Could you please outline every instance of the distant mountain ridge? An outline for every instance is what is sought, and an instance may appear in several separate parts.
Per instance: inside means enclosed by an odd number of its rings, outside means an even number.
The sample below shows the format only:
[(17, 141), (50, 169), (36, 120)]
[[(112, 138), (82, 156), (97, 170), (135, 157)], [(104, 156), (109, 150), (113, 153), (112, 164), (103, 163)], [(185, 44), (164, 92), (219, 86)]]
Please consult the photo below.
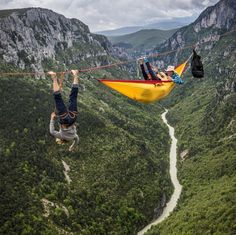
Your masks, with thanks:
[(137, 50), (141, 51), (147, 49), (151, 49), (158, 45), (162, 43), (172, 35), (178, 29), (168, 30), (149, 29), (145, 29), (134, 33), (121, 36), (117, 36), (109, 37), (107, 38), (113, 43), (111, 44), (117, 45), (121, 44), (130, 45), (131, 50)]
[(173, 20), (164, 21), (141, 26), (136, 26), (122, 27), (117, 29), (111, 30), (99, 31), (95, 33), (100, 34), (107, 36), (107, 37), (116, 36), (121, 36), (137, 32), (141, 30), (153, 29), (166, 30), (170, 30), (182, 27), (192, 22), (193, 22), (196, 17), (194, 16), (192, 17), (185, 17), (181, 19), (182, 18), (177, 18)]

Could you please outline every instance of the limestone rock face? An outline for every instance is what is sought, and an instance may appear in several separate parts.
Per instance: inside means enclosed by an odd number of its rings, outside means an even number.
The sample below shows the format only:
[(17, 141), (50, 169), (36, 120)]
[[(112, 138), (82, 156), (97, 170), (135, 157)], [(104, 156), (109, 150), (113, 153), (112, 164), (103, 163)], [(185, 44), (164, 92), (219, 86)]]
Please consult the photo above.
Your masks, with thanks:
[(198, 32), (202, 29), (212, 27), (220, 29), (224, 28), (228, 29), (235, 23), (236, 7), (236, 2), (232, 0), (222, 0), (214, 7), (209, 8), (201, 14), (201, 15), (199, 19), (194, 26), (195, 33), (196, 32)]
[(22, 69), (31, 68), (35, 71), (42, 71), (43, 69), (42, 61), (48, 58), (55, 59), (58, 52), (73, 48), (75, 46), (86, 45), (86, 49), (71, 58), (71, 63), (87, 59), (91, 57), (104, 56), (108, 55), (111, 48), (111, 45), (107, 39), (103, 36), (90, 33), (88, 26), (87, 26), (77, 19), (69, 19), (50, 10), (38, 8), (28, 8), (30, 9), (12, 10), (7, 16), (1, 17), (1, 10), (0, 14), (0, 58), (7, 62), (19, 67)]
[(175, 50), (181, 47), (183, 47), (190, 43), (191, 40), (193, 43), (197, 41), (201, 43), (209, 42), (209, 44), (204, 45), (206, 50), (210, 50), (212, 48), (212, 44), (220, 39), (220, 34), (235, 29), (236, 21), (236, 0), (221, 0), (214, 6), (208, 8), (199, 16), (197, 20), (190, 25), (184, 27), (180, 29), (162, 45), (162, 49), (166, 49)]
[[(236, 0), (220, 0), (215, 6), (209, 7), (191, 24), (188, 26), (183, 27), (176, 31), (176, 33), (156, 49), (160, 52), (164, 52), (173, 51), (174, 53), (167, 54), (166, 56), (160, 58), (158, 62), (159, 67), (164, 67), (163, 64), (172, 64), (176, 65), (190, 56), (192, 46), (195, 45), (197, 50), (202, 57), (206, 69), (209, 74), (214, 74), (214, 78), (217, 85), (217, 92), (216, 96), (220, 103), (221, 102), (227, 100), (232, 94), (236, 92), (235, 77), (235, 65), (236, 55), (234, 37), (236, 26)], [(189, 50), (180, 50), (188, 45)], [(223, 34), (228, 37), (222, 37)]]

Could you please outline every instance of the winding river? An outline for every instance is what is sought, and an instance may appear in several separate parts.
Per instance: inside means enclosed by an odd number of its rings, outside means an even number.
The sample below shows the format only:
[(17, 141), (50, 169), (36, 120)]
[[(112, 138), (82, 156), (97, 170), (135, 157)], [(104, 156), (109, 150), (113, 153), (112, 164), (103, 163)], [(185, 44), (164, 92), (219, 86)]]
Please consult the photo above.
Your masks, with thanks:
[(170, 214), (175, 208), (177, 204), (177, 202), (181, 194), (182, 189), (182, 185), (179, 182), (177, 176), (177, 169), (176, 165), (177, 161), (177, 140), (174, 135), (174, 128), (168, 124), (166, 117), (166, 115), (168, 112), (168, 110), (164, 110), (166, 111), (161, 115), (163, 121), (167, 126), (169, 129), (169, 134), (171, 138), (172, 142), (171, 143), (169, 158), (170, 158), (170, 170), (169, 170), (171, 178), (172, 183), (174, 187), (174, 191), (169, 201), (164, 209), (162, 214), (155, 220), (142, 229), (138, 234), (138, 235), (142, 235), (146, 232), (152, 227), (150, 226), (156, 225), (160, 223), (167, 218)]

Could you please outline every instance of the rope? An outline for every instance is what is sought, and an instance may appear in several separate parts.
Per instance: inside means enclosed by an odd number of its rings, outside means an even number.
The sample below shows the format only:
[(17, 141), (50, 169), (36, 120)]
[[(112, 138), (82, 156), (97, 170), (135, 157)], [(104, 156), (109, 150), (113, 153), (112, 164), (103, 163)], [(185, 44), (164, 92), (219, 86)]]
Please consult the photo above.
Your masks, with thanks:
[(186, 62), (188, 63), (192, 57), (193, 55), (193, 53), (191, 53), (191, 54), (187, 60)]
[[(121, 62), (118, 62), (101, 66), (93, 67), (82, 69), (79, 70), (80, 73), (92, 72), (93, 71), (109, 68), (116, 66), (118, 66), (134, 62), (138, 61), (136, 60), (138, 59), (134, 59), (125, 61)], [(194, 48), (198, 45), (205, 44), (203, 43), (208, 43), (208, 41), (205, 42), (192, 44), (184, 47), (173, 50), (168, 51), (160, 53), (152, 54), (148, 56), (147, 57), (147, 58), (151, 58), (156, 57), (168, 55), (176, 52), (179, 51), (185, 50), (190, 48)], [(46, 72), (8, 72), (6, 73), (0, 73), (0, 76), (10, 76), (23, 75), (27, 76), (40, 75), (45, 75)], [(220, 38), (232, 33), (236, 31), (236, 29), (234, 29), (230, 31), (220, 35), (219, 34)], [(67, 71), (61, 71), (56, 73), (65, 76), (65, 74), (69, 74), (71, 72)], [(62, 83), (64, 79), (65, 78), (63, 78)]]

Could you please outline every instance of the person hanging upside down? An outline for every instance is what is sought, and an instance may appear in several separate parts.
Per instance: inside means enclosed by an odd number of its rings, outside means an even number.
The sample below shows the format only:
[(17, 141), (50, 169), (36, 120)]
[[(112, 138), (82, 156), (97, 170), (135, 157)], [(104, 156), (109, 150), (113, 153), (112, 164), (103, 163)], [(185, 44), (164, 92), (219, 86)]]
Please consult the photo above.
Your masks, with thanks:
[[(73, 76), (73, 83), (71, 91), (69, 98), (69, 102), (68, 109), (65, 105), (60, 91), (60, 87), (57, 80), (57, 76), (55, 72), (51, 71), (47, 73), (50, 75), (53, 82), (53, 94), (56, 107), (56, 110), (57, 114), (54, 112), (51, 113), (50, 128), (50, 134), (56, 138), (56, 142), (59, 144), (64, 144), (68, 142), (73, 141), (72, 145), (69, 147), (69, 151), (73, 151), (78, 144), (79, 142), (79, 137), (78, 137), (76, 128), (75, 123), (78, 114), (77, 107), (78, 85), (78, 70), (71, 70), (71, 72)], [(59, 131), (55, 131), (55, 121), (57, 117), (58, 115), (59, 121)]]

